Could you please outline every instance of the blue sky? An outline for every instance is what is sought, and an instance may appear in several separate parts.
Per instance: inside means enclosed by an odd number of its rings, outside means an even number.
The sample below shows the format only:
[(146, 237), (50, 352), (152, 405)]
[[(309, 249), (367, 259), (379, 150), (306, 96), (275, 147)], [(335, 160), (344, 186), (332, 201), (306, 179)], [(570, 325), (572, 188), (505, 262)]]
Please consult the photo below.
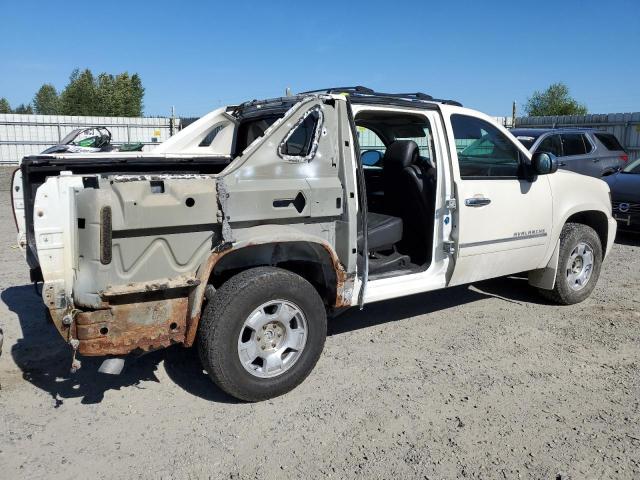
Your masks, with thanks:
[(63, 89), (73, 68), (89, 68), (95, 73), (138, 72), (146, 88), (145, 114), (166, 115), (174, 104), (178, 115), (200, 115), (222, 104), (282, 95), (287, 86), (297, 91), (330, 86), (365, 85), (380, 91), (422, 91), (436, 96), (456, 99), (468, 106), (496, 115), (510, 115), (512, 100), (522, 105), (531, 93), (559, 80), (568, 84), (574, 96), (594, 113), (640, 111), (640, 0), (470, 1), (362, 2), (356, 1), (270, 2), (229, 1), (77, 2), (0, 0), (2, 35), (0, 46), (0, 95), (8, 98), (12, 105), (30, 101), (41, 83), (49, 82)]

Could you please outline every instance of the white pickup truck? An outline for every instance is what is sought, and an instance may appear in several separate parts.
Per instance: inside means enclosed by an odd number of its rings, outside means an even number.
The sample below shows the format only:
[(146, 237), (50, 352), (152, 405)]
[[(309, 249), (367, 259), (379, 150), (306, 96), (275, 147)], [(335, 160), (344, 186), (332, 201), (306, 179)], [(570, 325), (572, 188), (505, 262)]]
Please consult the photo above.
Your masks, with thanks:
[(327, 316), (350, 307), (527, 271), (530, 283), (559, 304), (579, 303), (591, 294), (616, 233), (607, 184), (601, 180), (557, 170), (555, 157), (539, 151), (533, 156), (507, 131), (484, 114), (423, 94), (382, 94), (363, 87), (324, 90), (221, 108), (208, 114), (151, 152), (32, 156), (24, 159), (12, 188), (17, 221), (33, 281), (43, 282), (42, 297), (55, 325), (76, 355), (108, 356), (106, 371), (113, 359), (178, 343), (187, 346), (197, 343), (203, 365), (220, 388), (238, 398), (254, 402), (283, 394), (303, 381), (318, 360), (325, 341)]

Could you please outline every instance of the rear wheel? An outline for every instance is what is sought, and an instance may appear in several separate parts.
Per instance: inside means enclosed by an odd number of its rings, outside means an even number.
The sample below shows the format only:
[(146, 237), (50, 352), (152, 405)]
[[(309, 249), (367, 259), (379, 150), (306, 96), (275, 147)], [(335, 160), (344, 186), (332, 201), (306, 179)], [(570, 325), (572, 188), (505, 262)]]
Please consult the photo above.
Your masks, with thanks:
[(600, 274), (602, 259), (602, 248), (600, 240), (597, 234), (591, 227), (582, 224), (568, 223), (563, 227), (560, 238), (560, 247), (558, 265), (554, 288), (550, 290), (540, 289), (541, 294), (555, 302), (566, 305), (578, 303), (586, 299), (594, 289)]
[(228, 280), (215, 293), (204, 309), (199, 328), (199, 353), (203, 365), (215, 383), (224, 391), (237, 398), (248, 401), (258, 401), (281, 395), (294, 388), (306, 378), (315, 365), (322, 351), (326, 336), (326, 313), (323, 302), (314, 287), (305, 279), (289, 271), (271, 267), (259, 267), (242, 272)]

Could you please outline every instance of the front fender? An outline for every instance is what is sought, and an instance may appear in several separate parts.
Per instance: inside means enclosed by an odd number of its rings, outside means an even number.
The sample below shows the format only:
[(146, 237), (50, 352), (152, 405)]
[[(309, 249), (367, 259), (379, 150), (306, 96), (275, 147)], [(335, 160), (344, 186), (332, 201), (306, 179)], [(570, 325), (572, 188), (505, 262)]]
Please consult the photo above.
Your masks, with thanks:
[(537, 268), (547, 268), (553, 256), (563, 228), (566, 223), (582, 215), (601, 215), (606, 220), (604, 228), (603, 248), (605, 255), (610, 251), (616, 231), (615, 221), (612, 217), (609, 186), (602, 180), (566, 171), (561, 170), (549, 176), (553, 200), (552, 204), (553, 214), (552, 229), (547, 252)]

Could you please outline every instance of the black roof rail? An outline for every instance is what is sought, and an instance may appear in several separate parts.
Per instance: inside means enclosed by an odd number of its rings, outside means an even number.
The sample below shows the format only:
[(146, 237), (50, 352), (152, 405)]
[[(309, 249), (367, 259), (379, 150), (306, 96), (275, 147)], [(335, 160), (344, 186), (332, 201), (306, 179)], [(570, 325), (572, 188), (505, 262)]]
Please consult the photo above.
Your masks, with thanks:
[(391, 93), (377, 92), (367, 87), (361, 86), (356, 86), (352, 87), (337, 87), (301, 92), (301, 94), (322, 93), (347, 93), (354, 96), (360, 96), (397, 99), (439, 103), (457, 106), (462, 106), (462, 104), (454, 100), (442, 99), (435, 98), (423, 92), (403, 93)]

